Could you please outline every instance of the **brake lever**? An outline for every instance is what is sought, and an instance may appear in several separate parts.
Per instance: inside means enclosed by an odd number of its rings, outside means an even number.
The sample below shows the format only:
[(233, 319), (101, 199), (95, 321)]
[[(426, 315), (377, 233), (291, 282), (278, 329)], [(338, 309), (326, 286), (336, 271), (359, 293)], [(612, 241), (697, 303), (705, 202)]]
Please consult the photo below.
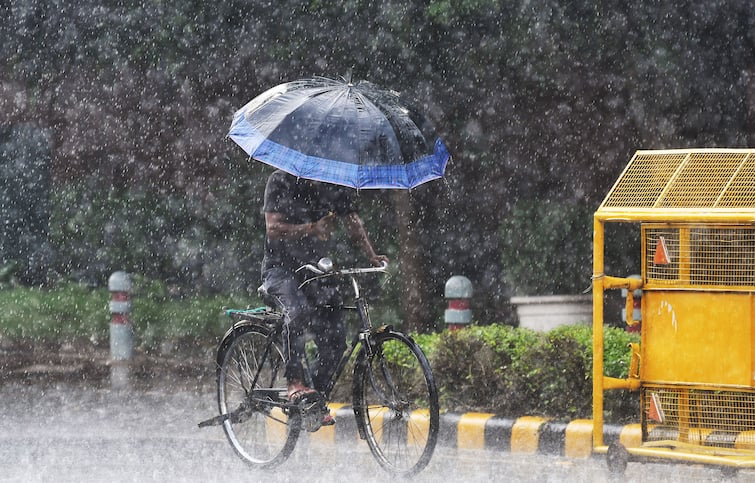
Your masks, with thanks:
[(318, 275), (324, 275), (325, 273), (311, 264), (307, 264), (302, 266), (295, 270), (295, 273), (297, 273), (303, 270), (303, 269), (307, 269), (314, 273)]

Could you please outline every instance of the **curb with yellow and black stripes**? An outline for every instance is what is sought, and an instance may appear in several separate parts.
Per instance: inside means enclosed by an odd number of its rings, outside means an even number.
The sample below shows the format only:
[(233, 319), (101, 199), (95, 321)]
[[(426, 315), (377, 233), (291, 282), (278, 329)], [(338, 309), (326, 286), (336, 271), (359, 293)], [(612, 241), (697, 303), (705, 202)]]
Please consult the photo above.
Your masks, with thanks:
[[(575, 458), (586, 458), (592, 456), (593, 426), (592, 420), (580, 419), (567, 422), (558, 422), (535, 416), (525, 416), (517, 418), (508, 418), (486, 413), (446, 413), (441, 414), (439, 430), (438, 446), (462, 450), (471, 449), (547, 454)], [(354, 444), (358, 437), (352, 406), (344, 404), (329, 404), (331, 412), (335, 417), (338, 424), (333, 426), (323, 427), (310, 436), (323, 443), (342, 444)], [(627, 447), (638, 446), (641, 439), (641, 431), (639, 423), (621, 426), (604, 425), (604, 443), (607, 445), (618, 440)]]

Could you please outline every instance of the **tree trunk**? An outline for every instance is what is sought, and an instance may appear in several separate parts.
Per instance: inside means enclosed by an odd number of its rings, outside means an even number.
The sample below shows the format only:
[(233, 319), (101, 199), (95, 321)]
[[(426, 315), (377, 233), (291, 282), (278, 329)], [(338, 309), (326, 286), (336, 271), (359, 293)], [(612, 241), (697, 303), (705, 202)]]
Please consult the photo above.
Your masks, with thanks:
[(428, 332), (433, 328), (433, 322), (430, 318), (431, 311), (425, 306), (427, 298), (425, 289), (426, 285), (424, 252), (416, 231), (417, 223), (416, 214), (412, 206), (409, 191), (394, 191), (392, 196), (398, 227), (400, 251), (399, 260), (399, 274), (402, 286), (401, 295), (401, 300), (404, 318), (402, 330), (408, 333)]

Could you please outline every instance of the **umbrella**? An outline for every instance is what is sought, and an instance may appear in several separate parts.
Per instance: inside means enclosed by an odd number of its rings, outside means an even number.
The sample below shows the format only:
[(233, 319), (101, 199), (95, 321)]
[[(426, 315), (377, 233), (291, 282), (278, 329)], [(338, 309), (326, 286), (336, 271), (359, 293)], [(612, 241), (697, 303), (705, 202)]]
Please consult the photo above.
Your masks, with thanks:
[(299, 177), (362, 189), (411, 188), (430, 180), (442, 177), (450, 155), (445, 145), (419, 113), (401, 100), (397, 93), (382, 89), (367, 81), (349, 82), (318, 77), (281, 84), (261, 94), (236, 112), (228, 136), (239, 145), (253, 158)]

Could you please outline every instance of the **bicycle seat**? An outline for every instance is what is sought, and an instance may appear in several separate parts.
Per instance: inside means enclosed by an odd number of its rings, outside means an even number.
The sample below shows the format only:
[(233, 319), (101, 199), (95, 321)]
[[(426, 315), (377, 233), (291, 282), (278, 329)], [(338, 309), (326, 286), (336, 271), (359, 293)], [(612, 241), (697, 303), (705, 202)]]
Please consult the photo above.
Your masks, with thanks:
[(266, 288), (263, 284), (258, 287), (257, 291), (258, 295), (262, 301), (266, 306), (278, 309), (283, 308), (277, 298), (271, 295), (267, 292)]

